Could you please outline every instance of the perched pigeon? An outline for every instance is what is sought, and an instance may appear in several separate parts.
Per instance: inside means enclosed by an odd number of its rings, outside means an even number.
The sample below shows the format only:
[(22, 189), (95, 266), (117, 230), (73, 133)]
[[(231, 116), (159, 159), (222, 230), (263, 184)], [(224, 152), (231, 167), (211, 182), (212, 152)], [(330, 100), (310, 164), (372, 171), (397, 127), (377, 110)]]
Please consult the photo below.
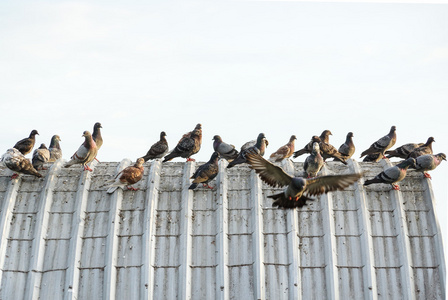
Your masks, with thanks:
[(329, 136), (332, 135), (331, 131), (329, 130), (324, 130), (319, 137), (320, 138), (322, 142), (329, 143)]
[(255, 145), (249, 146), (251, 142), (249, 142), (245, 144), (241, 147), (241, 150), (237, 158), (228, 164), (227, 168), (230, 168), (238, 164), (241, 164), (246, 162), (246, 154), (250, 151), (254, 151), (258, 153), (262, 156), (264, 155), (267, 144), (266, 138), (263, 132), (258, 135)]
[(408, 158), (409, 154), (417, 148), (425, 144), (423, 143), (418, 143), (420, 144), (413, 143), (409, 143), (399, 147), (394, 150), (389, 150), (385, 152), (387, 158), (397, 157), (405, 159)]
[(347, 164), (346, 159), (342, 154), (338, 152), (335, 147), (330, 144), (323, 142), (322, 141), (319, 145), (324, 161), (329, 158), (331, 157), (338, 161), (342, 162), (343, 164)]
[(395, 144), (396, 140), (396, 127), (392, 126), (389, 133), (385, 136), (384, 136), (370, 146), (367, 150), (363, 151), (360, 157), (362, 157), (369, 154), (380, 153), (382, 158), (383, 156), (384, 158), (384, 153)]
[(97, 122), (94, 125), (92, 136), (92, 137), (96, 144), (98, 150), (100, 149), (103, 143), (103, 140), (101, 134), (100, 128), (102, 128), (102, 127), (101, 123)]
[(58, 135), (54, 135), (51, 140), (49, 148), (50, 155), (50, 159), (49, 162), (53, 162), (61, 158), (62, 158), (62, 153), (61, 148), (59, 143), (61, 140), (59, 136)]
[(215, 135), (213, 138), (214, 141), (213, 144), (214, 151), (218, 152), (220, 156), (230, 162), (231, 161), (235, 159), (238, 155), (239, 153), (235, 148), (235, 146), (225, 143), (219, 135)]
[(349, 159), (353, 155), (355, 151), (355, 147), (353, 141), (353, 133), (351, 132), (349, 132), (346, 137), (346, 139), (344, 143), (339, 147), (338, 152), (341, 153), (345, 160)]
[(211, 189), (213, 188), (208, 185), (208, 183), (216, 177), (218, 173), (218, 166), (219, 154), (215, 151), (208, 162), (200, 166), (191, 177), (190, 179), (194, 179), (191, 184), (189, 188), (190, 189), (195, 189), (199, 183), (202, 183), (204, 187), (205, 186)]
[(435, 155), (429, 154), (423, 155), (416, 158), (415, 169), (418, 171), (423, 172), (424, 176), (427, 178), (431, 179), (431, 178), (430, 174), (426, 172), (429, 171), (434, 170), (444, 159), (446, 162), (446, 156), (444, 153), (440, 153)]
[(194, 161), (194, 159), (191, 159), (190, 156), (194, 155), (200, 150), (202, 141), (202, 128), (201, 124), (197, 124), (194, 130), (188, 133), (184, 134), (176, 146), (169, 154), (165, 156), (163, 162), (169, 161), (176, 157), (180, 157), (187, 158), (187, 161)]
[(122, 190), (125, 186), (129, 190), (137, 191), (137, 189), (129, 186), (138, 182), (142, 179), (144, 171), (143, 163), (145, 162), (143, 158), (138, 158), (136, 162), (133, 166), (129, 166), (124, 169), (115, 176), (114, 182), (110, 185), (108, 187), (107, 193), (112, 194), (119, 186)]
[(246, 156), (248, 162), (264, 182), (273, 187), (278, 187), (288, 186), (282, 193), (267, 196), (274, 199), (273, 206), (276, 206), (288, 208), (301, 207), (305, 205), (307, 200), (314, 200), (308, 196), (318, 195), (332, 191), (341, 190), (358, 180), (363, 174), (332, 175), (319, 177), (311, 179), (305, 179), (302, 177), (293, 177), (289, 175), (280, 167), (274, 165), (255, 152), (249, 152)]
[(323, 167), (324, 163), (323, 157), (321, 155), (319, 146), (320, 145), (316, 142), (313, 143), (313, 148), (312, 152), (305, 160), (304, 165), (304, 169), (308, 179), (309, 178), (316, 177), (318, 173), (321, 169)]
[(32, 130), (28, 138), (25, 138), (19, 141), (12, 147), (18, 150), (24, 155), (25, 155), (31, 152), (34, 146), (35, 142), (35, 137), (36, 133), (38, 135), (40, 134), (36, 131), (38, 130)]
[(423, 155), (429, 154), (433, 154), (432, 145), (433, 141), (434, 143), (435, 141), (433, 137), (429, 137), (426, 143), (423, 145), (415, 149), (410, 153), (409, 153), (408, 157), (416, 158)]
[(145, 162), (149, 160), (160, 158), (162, 158), (168, 151), (168, 144), (166, 138), (166, 134), (163, 130), (160, 134), (160, 140), (152, 145), (145, 156), (141, 157), (143, 158)]
[(376, 183), (380, 183), (391, 184), (394, 190), (399, 190), (399, 186), (394, 183), (399, 182), (405, 178), (407, 173), (408, 168), (415, 165), (415, 159), (409, 158), (396, 165), (385, 170), (376, 176), (372, 179), (365, 181), (364, 185), (368, 185)]
[(291, 135), (289, 142), (285, 145), (281, 147), (275, 152), (271, 154), (269, 160), (273, 162), (279, 162), (292, 156), (294, 152), (295, 148), (294, 141), (295, 140), (297, 139), (295, 135)]
[(48, 162), (50, 158), (50, 152), (47, 148), (45, 144), (42, 143), (38, 149), (34, 150), (32, 159), (32, 163), (33, 167), (37, 170), (45, 170), (47, 169), (43, 167), (44, 163)]
[(94, 160), (97, 154), (98, 150), (97, 146), (92, 137), (91, 133), (88, 131), (84, 131), (82, 136), (85, 137), (85, 141), (72, 156), (70, 161), (68, 161), (64, 167), (67, 168), (74, 164), (82, 164), (84, 170), (93, 171), (87, 164)]
[(320, 143), (321, 141), (321, 139), (317, 136), (313, 136), (310, 142), (303, 147), (303, 148), (299, 150), (294, 152), (293, 157), (295, 158), (302, 155), (306, 153), (311, 153), (313, 148), (313, 143), (315, 142)]
[[(6, 167), (15, 172), (31, 175), (38, 177), (43, 177), (33, 166), (30, 160), (26, 158), (20, 151), (14, 148), (6, 150), (8, 151), (2, 156), (2, 160), (6, 166)], [(12, 175), (11, 179), (14, 179), (18, 177), (17, 173)]]
[(369, 154), (364, 157), (363, 162), (377, 162), (381, 160), (383, 156), (381, 153), (372, 153), (374, 154)]

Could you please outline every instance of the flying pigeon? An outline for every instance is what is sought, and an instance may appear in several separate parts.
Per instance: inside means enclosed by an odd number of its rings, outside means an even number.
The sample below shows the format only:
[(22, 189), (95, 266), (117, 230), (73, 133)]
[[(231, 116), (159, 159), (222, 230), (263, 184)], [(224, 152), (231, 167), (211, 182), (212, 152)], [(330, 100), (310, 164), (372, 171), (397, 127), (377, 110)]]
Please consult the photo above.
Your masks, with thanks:
[(49, 148), (50, 155), (50, 159), (49, 162), (53, 162), (61, 158), (62, 158), (62, 153), (59, 142), (61, 141), (60, 137), (58, 135), (54, 135), (51, 140)]
[(163, 162), (169, 161), (176, 157), (182, 157), (187, 159), (187, 161), (194, 161), (194, 159), (191, 159), (190, 156), (194, 155), (200, 150), (202, 141), (202, 128), (201, 124), (197, 124), (194, 130), (188, 133), (184, 134), (182, 138), (181, 138), (176, 146), (169, 154), (165, 156)]
[(346, 137), (346, 139), (344, 143), (339, 147), (338, 152), (343, 156), (345, 160), (349, 159), (353, 155), (355, 151), (355, 147), (353, 141), (353, 133), (351, 132), (349, 132)]
[(91, 133), (88, 131), (84, 131), (82, 136), (86, 139), (84, 142), (72, 156), (70, 161), (68, 161), (64, 167), (67, 168), (74, 164), (82, 164), (84, 170), (93, 171), (87, 164), (94, 160), (97, 154), (98, 150), (97, 146), (92, 137)]
[(166, 138), (166, 134), (163, 130), (160, 134), (160, 140), (153, 144), (148, 151), (146, 155), (141, 158), (143, 158), (145, 162), (149, 160), (160, 158), (162, 158), (168, 151), (168, 144)]
[(415, 165), (415, 159), (409, 158), (396, 165), (385, 170), (376, 176), (372, 179), (366, 180), (364, 184), (365, 186), (376, 183), (380, 183), (391, 184), (394, 190), (399, 190), (399, 186), (394, 183), (399, 182), (405, 178), (407, 173), (408, 168)]
[(369, 154), (364, 157), (363, 162), (377, 162), (381, 160), (383, 156), (382, 155), (381, 153), (372, 153), (374, 154)]
[(38, 135), (40, 134), (36, 131), (38, 130), (32, 130), (28, 138), (25, 138), (19, 141), (12, 147), (18, 150), (24, 155), (30, 153), (34, 146), (35, 142), (35, 137), (36, 133)]
[(413, 143), (409, 143), (404, 145), (403, 145), (393, 150), (389, 150), (384, 153), (388, 155), (385, 157), (389, 158), (396, 157), (405, 159), (408, 158), (409, 154), (417, 148), (425, 144), (423, 143), (418, 143), (420, 144)]
[(288, 208), (301, 207), (305, 205), (307, 200), (315, 200), (308, 197), (318, 195), (332, 191), (341, 190), (358, 180), (363, 174), (331, 175), (318, 177), (311, 179), (306, 179), (302, 177), (293, 177), (287, 174), (282, 168), (271, 163), (255, 152), (251, 152), (246, 155), (247, 161), (264, 182), (273, 187), (288, 187), (281, 193), (268, 196), (268, 197), (274, 199), (273, 206), (283, 207)]
[(297, 139), (295, 135), (291, 135), (289, 142), (285, 145), (281, 147), (275, 152), (271, 154), (269, 160), (273, 162), (279, 162), (292, 156), (294, 152), (295, 148), (294, 141), (295, 140)]
[(136, 162), (133, 166), (129, 166), (124, 169), (116, 175), (112, 184), (108, 186), (107, 193), (112, 194), (119, 186), (122, 190), (126, 186), (128, 190), (132, 190), (134, 191), (139, 190), (135, 188), (130, 186), (138, 182), (142, 179), (144, 171), (144, 167), (143, 166), (144, 162), (145, 162), (143, 158), (138, 158)]
[(446, 162), (446, 155), (443, 153), (439, 153), (435, 155), (429, 154), (423, 155), (416, 158), (415, 167), (416, 170), (422, 172), (426, 178), (432, 179), (431, 178), (430, 174), (426, 172), (429, 171), (434, 170), (444, 159)]
[(262, 156), (264, 155), (267, 144), (266, 138), (264, 133), (260, 133), (258, 136), (255, 144), (251, 146), (248, 146), (253, 142), (249, 142), (245, 144), (241, 147), (241, 150), (237, 158), (228, 164), (227, 168), (230, 168), (238, 164), (241, 164), (246, 162), (246, 154), (250, 151), (254, 151), (258, 153)]
[(220, 156), (230, 162), (231, 161), (235, 159), (238, 155), (239, 153), (235, 148), (235, 146), (225, 143), (219, 135), (215, 135), (213, 138), (214, 141), (213, 144), (214, 151), (218, 152)]
[(396, 127), (392, 126), (389, 133), (378, 140), (370, 146), (367, 150), (363, 151), (360, 157), (362, 157), (369, 154), (380, 153), (382, 158), (383, 156), (384, 158), (384, 153), (395, 144), (396, 140)]
[(319, 146), (320, 145), (316, 142), (313, 143), (313, 148), (312, 152), (305, 160), (304, 165), (304, 169), (308, 179), (309, 178), (316, 177), (318, 173), (321, 169), (323, 167), (324, 163), (323, 157), (321, 155)]
[(47, 169), (43, 167), (44, 163), (48, 162), (50, 158), (50, 152), (47, 148), (45, 144), (42, 143), (38, 149), (34, 150), (32, 159), (32, 163), (33, 167), (37, 170), (45, 170)]
[(199, 183), (202, 183), (204, 187), (209, 187), (207, 188), (213, 189), (207, 184), (216, 177), (218, 173), (219, 168), (218, 167), (219, 154), (215, 151), (208, 162), (200, 166), (191, 177), (190, 179), (194, 179), (191, 184), (189, 188), (190, 189), (195, 189)]
[(103, 143), (103, 140), (101, 134), (100, 128), (102, 128), (102, 127), (101, 123), (97, 122), (94, 125), (93, 130), (92, 137), (95, 142), (98, 149), (98, 151), (101, 147)]
[(20, 151), (15, 148), (7, 149), (7, 152), (2, 156), (2, 160), (6, 166), (8, 168), (16, 173), (12, 175), (11, 179), (14, 179), (18, 177), (18, 173), (21, 173), (31, 175), (38, 177), (43, 177), (33, 166), (30, 160), (26, 158)]
[(310, 142), (303, 147), (303, 148), (299, 150), (294, 152), (293, 157), (294, 158), (295, 158), (302, 155), (306, 153), (311, 153), (313, 148), (313, 143), (315, 142), (320, 143), (321, 141), (321, 139), (317, 136), (313, 136)]
[(408, 157), (416, 158), (422, 155), (431, 154), (433, 154), (432, 145), (433, 141), (434, 143), (435, 141), (433, 137), (429, 137), (426, 143), (423, 145), (415, 149), (410, 153), (409, 153)]

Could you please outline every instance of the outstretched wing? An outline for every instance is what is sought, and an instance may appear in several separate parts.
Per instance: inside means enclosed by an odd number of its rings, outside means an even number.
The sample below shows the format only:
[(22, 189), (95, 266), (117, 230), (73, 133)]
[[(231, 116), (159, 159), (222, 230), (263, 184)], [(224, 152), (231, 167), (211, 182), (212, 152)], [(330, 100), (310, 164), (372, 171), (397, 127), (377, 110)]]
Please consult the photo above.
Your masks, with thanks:
[(311, 196), (323, 194), (332, 191), (338, 190), (342, 190), (355, 182), (362, 177), (362, 174), (349, 174), (345, 175), (332, 175), (317, 177), (313, 179), (307, 179), (307, 184), (305, 189), (305, 193)]
[(281, 187), (289, 185), (291, 183), (292, 177), (286, 173), (283, 169), (271, 163), (255, 152), (249, 151), (246, 155), (246, 160), (256, 172), (264, 182), (273, 187)]

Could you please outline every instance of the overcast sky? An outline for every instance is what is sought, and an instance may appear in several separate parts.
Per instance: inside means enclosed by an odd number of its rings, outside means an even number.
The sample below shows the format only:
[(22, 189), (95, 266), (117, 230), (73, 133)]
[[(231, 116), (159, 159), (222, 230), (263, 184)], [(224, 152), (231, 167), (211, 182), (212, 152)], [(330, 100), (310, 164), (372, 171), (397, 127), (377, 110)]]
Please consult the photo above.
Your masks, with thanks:
[[(120, 161), (124, 158), (135, 159), (145, 154), (149, 147), (158, 140), (160, 131), (165, 130), (171, 149), (182, 135), (201, 122), (203, 126), (203, 146), (195, 158), (200, 161), (208, 160), (212, 152), (212, 137), (216, 134), (238, 147), (264, 131), (270, 143), (267, 155), (286, 143), (292, 134), (296, 134), (298, 147), (307, 143), (311, 136), (329, 128), (333, 133), (330, 142), (337, 147), (344, 141), (347, 132), (353, 131), (357, 157), (372, 143), (387, 133), (392, 125), (397, 125), (397, 146), (412, 142), (425, 142), (429, 136), (435, 137), (434, 153), (448, 152), (448, 4), (434, 4), (322, 3), (290, 1), (133, 1), (0, 1), (0, 91), (2, 108), (0, 149), (4, 152), (33, 129), (38, 129), (37, 144), (49, 143), (52, 135), (59, 133), (65, 160), (69, 158), (82, 142), (82, 131), (91, 130), (95, 122), (102, 122), (104, 144), (98, 156), (100, 161)], [(446, 241), (448, 213), (448, 165), (445, 161), (431, 176), (437, 200), (438, 215)]]

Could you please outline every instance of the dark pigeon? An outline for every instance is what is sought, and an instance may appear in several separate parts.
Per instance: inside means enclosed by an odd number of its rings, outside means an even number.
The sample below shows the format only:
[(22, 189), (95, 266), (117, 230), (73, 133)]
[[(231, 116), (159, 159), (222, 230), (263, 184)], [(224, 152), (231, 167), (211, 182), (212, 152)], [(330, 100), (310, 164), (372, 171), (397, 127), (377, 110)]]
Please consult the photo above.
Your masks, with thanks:
[(59, 136), (58, 135), (54, 135), (51, 140), (49, 148), (50, 155), (50, 159), (49, 162), (53, 162), (61, 158), (62, 158), (62, 151), (59, 143), (61, 140)]
[(346, 139), (344, 143), (339, 147), (338, 151), (344, 158), (346, 160), (350, 158), (351, 158), (355, 151), (355, 147), (353, 141), (353, 136), (354, 136), (352, 132), (349, 132), (346, 137)]
[(102, 127), (101, 123), (97, 122), (94, 125), (94, 129), (92, 135), (92, 137), (96, 144), (98, 150), (100, 149), (103, 143), (103, 141), (100, 128), (102, 128)]
[(245, 144), (241, 147), (241, 150), (237, 158), (228, 164), (227, 168), (231, 168), (236, 165), (239, 164), (246, 163), (246, 154), (250, 151), (254, 151), (262, 156), (264, 155), (267, 144), (267, 141), (265, 136), (264, 133), (260, 133), (257, 138), (256, 142), (254, 145), (250, 146), (252, 143), (252, 141)]
[(32, 130), (28, 138), (25, 138), (19, 141), (12, 147), (18, 150), (24, 155), (25, 155), (31, 152), (35, 144), (35, 137), (36, 133), (38, 136), (39, 134), (37, 130)]
[(396, 157), (405, 159), (408, 158), (409, 154), (417, 148), (425, 144), (423, 143), (418, 143), (420, 144), (413, 143), (410, 143), (403, 145), (393, 150), (389, 150), (385, 152), (387, 158), (391, 158)]
[(392, 126), (389, 133), (378, 140), (371, 145), (367, 150), (363, 151), (360, 157), (370, 154), (380, 153), (382, 158), (383, 156), (384, 158), (384, 153), (394, 145), (396, 141), (396, 127)]
[(129, 190), (137, 191), (138, 189), (130, 186), (138, 182), (142, 179), (144, 171), (143, 163), (145, 162), (143, 158), (139, 158), (133, 166), (129, 166), (124, 169), (115, 176), (113, 183), (108, 186), (109, 188), (107, 191), (107, 193), (111, 194), (118, 188), (124, 189), (125, 186)]
[(160, 134), (160, 140), (153, 144), (148, 151), (146, 155), (141, 158), (143, 158), (145, 162), (149, 160), (161, 158), (168, 152), (168, 144), (166, 138), (166, 134), (163, 130)]
[(332, 175), (319, 177), (311, 179), (306, 179), (302, 177), (293, 177), (287, 174), (282, 168), (271, 163), (255, 152), (249, 152), (246, 156), (248, 162), (255, 171), (265, 183), (273, 187), (288, 187), (282, 192), (267, 197), (274, 199), (273, 206), (289, 208), (301, 207), (305, 205), (307, 200), (314, 200), (310, 196), (318, 195), (337, 190), (341, 190), (357, 181), (363, 174)]
[(72, 156), (70, 161), (68, 161), (64, 167), (67, 168), (75, 164), (80, 164), (83, 166), (84, 170), (93, 171), (87, 164), (94, 160), (97, 154), (98, 150), (97, 146), (92, 137), (91, 133), (88, 131), (84, 131), (82, 136), (85, 138), (84, 142)]
[(45, 144), (41, 144), (40, 147), (33, 152), (32, 163), (33, 167), (37, 170), (45, 170), (47, 169), (42, 166), (49, 161), (50, 157), (50, 152), (47, 148)]
[(7, 149), (7, 152), (2, 156), (2, 160), (6, 166), (8, 168), (16, 173), (12, 175), (11, 179), (14, 179), (18, 177), (18, 173), (21, 173), (35, 176), (40, 178), (42, 176), (33, 166), (30, 160), (26, 158), (20, 151), (15, 148)]
[(304, 164), (304, 168), (307, 178), (309, 178), (316, 177), (318, 173), (321, 169), (323, 167), (324, 163), (323, 157), (321, 155), (319, 145), (316, 141), (313, 145), (313, 150), (311, 154), (306, 158)]
[(202, 141), (202, 128), (201, 124), (197, 124), (194, 130), (183, 135), (183, 136), (179, 141), (175, 148), (169, 154), (165, 156), (163, 162), (169, 161), (177, 157), (182, 157), (187, 159), (187, 161), (194, 161), (194, 159), (191, 159), (190, 156), (194, 155), (200, 150)]
[(218, 167), (219, 154), (215, 151), (208, 162), (200, 166), (191, 177), (190, 179), (193, 179), (192, 183), (189, 188), (190, 189), (194, 189), (199, 185), (197, 184), (201, 183), (208, 188), (213, 189), (207, 184), (216, 177), (218, 173), (219, 168)]
[(446, 155), (443, 153), (439, 153), (435, 155), (429, 154), (428, 154), (420, 156), (415, 159), (416, 160), (415, 167), (410, 168), (414, 168), (418, 171), (423, 172), (424, 176), (427, 178), (431, 179), (431, 178), (430, 174), (426, 172), (434, 170), (444, 159), (446, 162)]
[(415, 149), (410, 153), (409, 153), (408, 157), (416, 158), (423, 155), (429, 154), (433, 154), (432, 145), (433, 141), (434, 143), (435, 141), (433, 137), (429, 137), (426, 143), (423, 145)]
[(364, 185), (366, 186), (371, 184), (380, 183), (391, 184), (394, 190), (399, 190), (399, 186), (394, 183), (399, 182), (405, 178), (407, 173), (408, 168), (415, 165), (415, 159), (411, 158), (407, 158), (409, 159), (405, 160), (398, 164), (385, 170), (376, 176), (372, 179), (365, 181)]
[(375, 153), (373, 154), (369, 154), (364, 157), (363, 162), (377, 162), (381, 160), (383, 156), (382, 155), (381, 153)]
[(292, 156), (294, 152), (295, 148), (295, 146), (294, 141), (297, 139), (295, 135), (292, 135), (289, 140), (289, 142), (285, 145), (281, 147), (275, 152), (271, 154), (269, 160), (273, 162), (279, 162)]

